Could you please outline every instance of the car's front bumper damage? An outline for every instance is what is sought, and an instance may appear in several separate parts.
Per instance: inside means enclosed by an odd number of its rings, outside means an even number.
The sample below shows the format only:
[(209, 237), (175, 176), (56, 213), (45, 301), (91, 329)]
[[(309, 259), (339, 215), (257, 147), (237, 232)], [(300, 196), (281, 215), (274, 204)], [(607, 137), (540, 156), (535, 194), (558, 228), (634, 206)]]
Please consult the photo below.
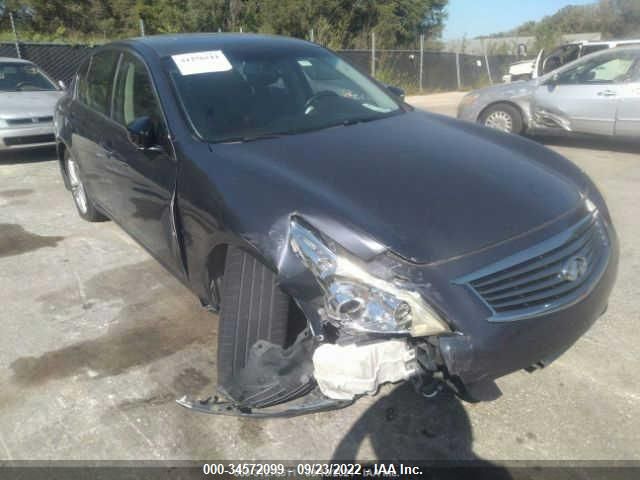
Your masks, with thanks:
[(411, 335), (409, 331), (384, 333), (349, 329), (329, 317), (322, 289), (291, 250), (281, 258), (281, 284), (295, 299), (308, 320), (308, 327), (287, 350), (261, 341), (253, 346), (249, 369), (220, 391), (220, 396), (201, 401), (179, 400), (180, 404), (197, 411), (216, 414), (264, 417), (297, 415), (346, 407), (365, 394), (376, 394), (381, 384), (411, 380), (419, 393), (428, 396), (439, 390), (434, 384), (446, 385), (468, 402), (496, 398), (495, 388), (485, 389), (497, 378), (517, 370), (543, 367), (570, 347), (606, 309), (617, 271), (618, 259), (618, 240), (608, 218), (602, 220), (608, 241), (603, 267), (583, 295), (569, 304), (538, 315), (512, 321), (492, 322), (486, 305), (465, 285), (454, 280), (522, 248), (544, 242), (583, 221), (587, 212), (581, 207), (549, 225), (531, 234), (458, 259), (427, 265), (412, 264), (393, 255), (378, 257), (382, 264), (371, 268), (387, 270), (415, 288), (433, 309), (436, 318), (445, 318), (451, 329), (420, 335)]

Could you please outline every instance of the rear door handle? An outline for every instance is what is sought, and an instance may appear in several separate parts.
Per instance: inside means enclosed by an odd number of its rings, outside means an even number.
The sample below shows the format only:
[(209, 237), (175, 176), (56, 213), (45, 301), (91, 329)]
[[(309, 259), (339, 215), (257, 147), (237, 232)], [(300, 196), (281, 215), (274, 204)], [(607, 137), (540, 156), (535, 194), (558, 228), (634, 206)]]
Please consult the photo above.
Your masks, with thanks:
[(617, 94), (615, 91), (611, 90), (604, 90), (597, 93), (598, 96), (611, 97), (616, 96)]

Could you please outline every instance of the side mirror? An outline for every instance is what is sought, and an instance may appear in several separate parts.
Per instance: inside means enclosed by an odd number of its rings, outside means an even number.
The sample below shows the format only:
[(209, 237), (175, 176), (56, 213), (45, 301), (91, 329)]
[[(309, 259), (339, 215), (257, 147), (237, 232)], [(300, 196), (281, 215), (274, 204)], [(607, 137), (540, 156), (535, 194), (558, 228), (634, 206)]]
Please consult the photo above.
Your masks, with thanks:
[(543, 83), (546, 85), (553, 86), (557, 85), (558, 81), (559, 78), (557, 73), (552, 75)]
[(129, 139), (139, 150), (145, 150), (153, 147), (156, 143), (153, 124), (151, 118), (147, 116), (139, 117), (133, 120), (127, 127)]
[(58, 84), (59, 88), (64, 91), (68, 90), (67, 89), (67, 87), (64, 81), (60, 80), (59, 79)]
[(392, 94), (400, 99), (404, 101), (405, 97), (405, 91), (401, 88), (394, 86), (390, 85), (386, 85), (387, 90)]

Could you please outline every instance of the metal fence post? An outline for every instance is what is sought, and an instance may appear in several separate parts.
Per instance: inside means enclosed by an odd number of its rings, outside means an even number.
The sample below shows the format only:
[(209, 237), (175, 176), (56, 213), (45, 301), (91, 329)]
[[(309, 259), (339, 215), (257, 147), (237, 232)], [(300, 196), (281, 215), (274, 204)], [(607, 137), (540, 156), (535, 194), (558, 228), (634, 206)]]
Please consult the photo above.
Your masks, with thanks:
[(139, 20), (140, 30), (141, 36), (144, 37), (145, 35), (145, 26), (144, 21), (141, 17)]
[(484, 58), (488, 75), (490, 84), (493, 85), (492, 74), (491, 76), (491, 71), (486, 50), (486, 46), (484, 40), (482, 42), (484, 54)]
[(371, 52), (371, 76), (375, 78), (376, 67), (375, 48), (376, 50), (375, 39), (375, 32), (371, 32), (371, 43), (372, 47)]
[(420, 34), (420, 48), (419, 71), (419, 90), (421, 94), (423, 91), (423, 82), (424, 60), (424, 34)]
[(456, 52), (455, 55), (456, 68), (457, 80), (457, 84), (458, 90), (462, 90), (461, 74), (460, 65), (460, 61), (459, 56), (460, 56), (459, 52)]
[(16, 52), (17, 52), (17, 56), (20, 60), (22, 58), (20, 50), (19, 41), (17, 32), (14, 20), (13, 13), (9, 11), (9, 16), (12, 29), (14, 35)]

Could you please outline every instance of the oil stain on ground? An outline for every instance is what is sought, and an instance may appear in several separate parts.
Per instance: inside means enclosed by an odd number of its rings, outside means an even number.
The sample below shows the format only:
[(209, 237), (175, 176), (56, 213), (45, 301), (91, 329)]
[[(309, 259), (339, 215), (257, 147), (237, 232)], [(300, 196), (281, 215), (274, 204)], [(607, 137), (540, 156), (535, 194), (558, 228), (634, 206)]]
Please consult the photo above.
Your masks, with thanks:
[(54, 247), (66, 237), (60, 236), (45, 236), (34, 234), (25, 230), (22, 226), (15, 224), (0, 224), (0, 258), (17, 255), (47, 247)]
[(89, 372), (96, 378), (117, 375), (133, 367), (144, 365), (177, 352), (192, 344), (209, 341), (208, 335), (194, 324), (186, 325), (160, 318), (150, 325), (145, 325), (111, 333), (102, 337), (77, 343), (60, 349), (51, 351), (37, 357), (23, 357), (14, 361), (10, 366), (13, 371), (12, 381), (21, 386), (32, 386), (44, 383), (50, 380), (68, 377)]
[(33, 189), (9, 189), (11, 190), (6, 190), (0, 191), (0, 198), (14, 198), (18, 197), (27, 196), (33, 193)]
[[(135, 367), (149, 364), (183, 350), (194, 344), (216, 344), (215, 317), (200, 307), (194, 297), (172, 279), (154, 262), (150, 260), (102, 271), (82, 284), (84, 295), (90, 303), (120, 301), (123, 305), (109, 322), (110, 326), (103, 336), (88, 339), (36, 356), (26, 356), (15, 360), (10, 366), (13, 372), (12, 382), (20, 386), (34, 386), (51, 380), (87, 374), (91, 379), (117, 375)], [(74, 284), (44, 295), (36, 300), (45, 306), (55, 306), (59, 313), (82, 304), (82, 300), (77, 292), (78, 286)]]

